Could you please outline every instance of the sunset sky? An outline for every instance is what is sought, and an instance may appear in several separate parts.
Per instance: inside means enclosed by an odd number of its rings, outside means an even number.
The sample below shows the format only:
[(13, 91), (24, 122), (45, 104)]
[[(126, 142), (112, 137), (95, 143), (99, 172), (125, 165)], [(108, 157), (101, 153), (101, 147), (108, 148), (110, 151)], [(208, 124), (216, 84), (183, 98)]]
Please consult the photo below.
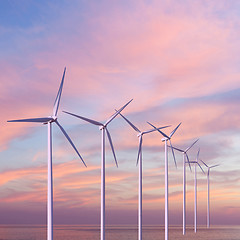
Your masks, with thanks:
[[(100, 181), (101, 133), (97, 127), (62, 113), (63, 110), (104, 122), (119, 108), (132, 98), (134, 99), (122, 113), (142, 130), (151, 129), (146, 120), (158, 126), (172, 125), (164, 131), (168, 134), (179, 122), (183, 123), (172, 139), (173, 146), (185, 149), (198, 137), (199, 141), (189, 152), (189, 157), (194, 160), (200, 147), (200, 158), (210, 165), (221, 164), (211, 171), (211, 216), (212, 224), (240, 224), (240, 43), (240, 1), (234, 0), (193, 1), (189, 0), (123, 0), (119, 1), (101, 0), (62, 0), (57, 1), (7, 0), (1, 2), (0, 15), (0, 63), (1, 69), (0, 92), (1, 119), (0, 134), (0, 224), (29, 223), (46, 224), (47, 184), (47, 125), (23, 123), (7, 123), (7, 120), (25, 118), (50, 116), (65, 66), (67, 68), (59, 112), (59, 121), (71, 137), (85, 161), (88, 167), (84, 166), (57, 126), (53, 125), (54, 224), (100, 224)], [(117, 169), (111, 151), (107, 142), (106, 169), (106, 224), (137, 224), (138, 182), (138, 170), (136, 163), (138, 144), (136, 133), (119, 116), (109, 126), (119, 165)], [(143, 224), (164, 224), (164, 145), (158, 132), (144, 136), (143, 145)], [(175, 168), (172, 156), (169, 152), (169, 198), (170, 224), (182, 224), (182, 155), (176, 152), (178, 168)], [(198, 170), (198, 211), (200, 224), (206, 224), (207, 200), (207, 177)], [(187, 224), (193, 224), (194, 174), (187, 169)]]

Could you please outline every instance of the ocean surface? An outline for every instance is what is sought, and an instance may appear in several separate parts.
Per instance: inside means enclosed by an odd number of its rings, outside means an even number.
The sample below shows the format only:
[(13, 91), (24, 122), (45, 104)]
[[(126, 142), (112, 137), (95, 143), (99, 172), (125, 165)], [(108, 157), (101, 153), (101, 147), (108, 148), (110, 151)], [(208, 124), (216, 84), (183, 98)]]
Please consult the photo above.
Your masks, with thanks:
[[(186, 235), (184, 237), (182, 234), (182, 228), (179, 226), (171, 226), (169, 230), (169, 240), (191, 240), (240, 240), (240, 226), (213, 226), (209, 229), (206, 229), (206, 227), (200, 226), (197, 233), (194, 233), (193, 227), (187, 227)], [(0, 225), (0, 240), (43, 240), (47, 239), (46, 234), (46, 226), (38, 225)], [(99, 226), (68, 225), (58, 225), (54, 227), (54, 240), (100, 240), (100, 233)], [(106, 240), (137, 240), (137, 235), (138, 231), (136, 226), (106, 226)], [(164, 226), (143, 226), (143, 240), (159, 240), (164, 239)]]

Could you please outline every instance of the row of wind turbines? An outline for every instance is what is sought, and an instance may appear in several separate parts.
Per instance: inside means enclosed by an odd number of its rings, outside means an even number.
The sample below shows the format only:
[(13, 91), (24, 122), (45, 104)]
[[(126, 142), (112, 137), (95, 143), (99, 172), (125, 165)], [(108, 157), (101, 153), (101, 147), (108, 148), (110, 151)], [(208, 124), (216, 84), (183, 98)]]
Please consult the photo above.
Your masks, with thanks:
[[(187, 153), (199, 139), (195, 140), (189, 147), (184, 150), (174, 147), (171, 142), (173, 136), (181, 124), (181, 122), (168, 136), (161, 130), (170, 126), (157, 127), (148, 122), (152, 129), (145, 131), (140, 130), (128, 119), (121, 113), (133, 99), (132, 99), (119, 109), (114, 112), (112, 116), (104, 123), (65, 111), (63, 112), (78, 118), (99, 127), (101, 131), (102, 135), (101, 169), (101, 240), (105, 240), (105, 136), (107, 136), (117, 168), (118, 165), (110, 133), (107, 127), (119, 114), (130, 126), (133, 130), (137, 132), (137, 136), (139, 139), (139, 144), (137, 156), (137, 164), (139, 168), (139, 172), (138, 217), (138, 240), (142, 240), (142, 160), (143, 162), (142, 155), (143, 135), (158, 131), (162, 137), (162, 142), (164, 142), (165, 150), (165, 240), (168, 240), (168, 223), (169, 225), (168, 216), (168, 148), (170, 148), (172, 153), (175, 164), (177, 167), (174, 150), (181, 152), (183, 155), (183, 235), (185, 234), (186, 228), (186, 164), (187, 162), (191, 171), (191, 164), (194, 164), (195, 170), (195, 190), (194, 225), (195, 233), (197, 230), (197, 167), (198, 165), (204, 174), (204, 171), (200, 164), (201, 161), (207, 169), (208, 198), (207, 219), (207, 227), (210, 228), (210, 196), (209, 179), (210, 169), (219, 166), (219, 165), (208, 166), (206, 163), (199, 159), (199, 150), (195, 161), (190, 161)], [(66, 70), (66, 67), (65, 67), (59, 89), (55, 101), (52, 115), (48, 117), (24, 119), (10, 120), (7, 122), (32, 122), (41, 123), (48, 126), (48, 172), (47, 217), (47, 240), (53, 240), (53, 186), (52, 163), (52, 123), (54, 123), (58, 126), (81, 160), (85, 167), (87, 166), (71, 139), (64, 129), (58, 121), (58, 113), (63, 87)]]

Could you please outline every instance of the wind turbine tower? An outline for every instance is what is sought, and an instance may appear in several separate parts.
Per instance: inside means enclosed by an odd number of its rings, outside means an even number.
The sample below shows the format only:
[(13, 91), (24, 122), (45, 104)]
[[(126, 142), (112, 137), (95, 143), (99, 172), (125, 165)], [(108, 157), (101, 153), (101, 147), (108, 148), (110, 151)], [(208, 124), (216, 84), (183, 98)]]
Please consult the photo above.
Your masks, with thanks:
[(194, 205), (194, 230), (196, 234), (197, 230), (197, 166), (199, 166), (199, 167), (202, 171), (205, 175), (205, 173), (200, 164), (199, 163), (199, 156), (200, 150), (199, 148), (197, 155), (196, 161), (190, 161), (190, 163), (194, 163), (195, 172), (194, 173), (195, 177), (194, 178), (195, 193), (194, 196), (195, 194)]
[(81, 116), (69, 112), (63, 111), (63, 112), (73, 116), (81, 119), (94, 125), (99, 126), (99, 130), (101, 130), (102, 134), (102, 143), (101, 162), (101, 240), (105, 240), (105, 135), (107, 135), (109, 142), (114, 158), (117, 168), (118, 166), (118, 165), (113, 145), (111, 137), (109, 132), (107, 128), (108, 124), (128, 105), (133, 99), (132, 99), (121, 108), (112, 115), (104, 124), (100, 122)]
[(168, 165), (168, 148), (167, 141), (169, 141), (172, 152), (176, 168), (177, 166), (176, 161), (172, 145), (171, 140), (171, 138), (181, 124), (181, 123), (171, 132), (169, 136), (168, 136), (152, 124), (148, 122), (149, 126), (150, 125), (160, 133), (164, 138), (162, 138), (162, 140), (165, 144), (165, 240), (168, 240), (169, 234), (168, 235), (169, 224), (168, 215), (169, 211), (168, 202)]
[(206, 166), (208, 170), (207, 171), (207, 193), (208, 191), (207, 198), (207, 228), (210, 228), (210, 169), (215, 167), (219, 166), (219, 164), (211, 166), (209, 166), (204, 162), (201, 160), (202, 163)]
[(186, 158), (189, 165), (190, 171), (191, 169), (189, 158), (187, 153), (193, 146), (198, 140), (198, 139), (192, 143), (189, 147), (184, 150), (175, 147), (171, 147), (174, 149), (178, 151), (183, 153), (183, 235), (185, 235), (186, 229)]
[(66, 67), (65, 67), (62, 79), (53, 108), (53, 115), (48, 117), (27, 119), (13, 120), (7, 121), (10, 122), (34, 122), (38, 123), (47, 124), (48, 126), (48, 187), (47, 208), (47, 239), (49, 240), (53, 240), (53, 185), (52, 166), (52, 123), (56, 123), (57, 125), (65, 136), (80, 158), (85, 166), (87, 166), (86, 165), (83, 159), (76, 148), (72, 141), (66, 132), (60, 124), (57, 119), (58, 111), (62, 92), (65, 75), (66, 69)]

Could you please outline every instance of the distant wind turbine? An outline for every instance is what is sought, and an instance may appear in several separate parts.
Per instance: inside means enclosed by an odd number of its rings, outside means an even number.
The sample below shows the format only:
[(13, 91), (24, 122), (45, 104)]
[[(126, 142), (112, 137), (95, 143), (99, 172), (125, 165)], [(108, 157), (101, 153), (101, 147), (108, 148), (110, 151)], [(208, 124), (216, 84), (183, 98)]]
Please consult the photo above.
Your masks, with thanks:
[(175, 163), (176, 168), (177, 166), (176, 161), (172, 145), (171, 140), (171, 139), (173, 135), (179, 127), (181, 124), (181, 123), (171, 132), (169, 136), (168, 136), (160, 130), (157, 128), (152, 124), (148, 122), (146, 122), (150, 125), (161, 134), (164, 138), (162, 138), (162, 141), (165, 142), (165, 240), (168, 240), (168, 224), (169, 226), (168, 214), (169, 210), (168, 209), (168, 148), (167, 141), (169, 141), (173, 156), (174, 161)]
[(183, 153), (183, 235), (185, 235), (186, 229), (186, 158), (189, 165), (190, 171), (191, 169), (189, 158), (187, 153), (199, 139), (198, 139), (194, 141), (189, 147), (184, 150), (175, 147), (171, 147), (174, 149), (178, 151)]
[(81, 119), (94, 125), (97, 125), (102, 132), (102, 145), (101, 172), (101, 240), (105, 240), (105, 133), (106, 131), (107, 135), (109, 141), (116, 165), (118, 168), (118, 165), (113, 145), (111, 137), (109, 132), (107, 128), (108, 124), (128, 105), (133, 99), (132, 99), (112, 115), (104, 124), (100, 122), (81, 116), (69, 112), (63, 111), (63, 112), (73, 116)]
[(157, 129), (153, 129), (146, 131), (140, 131), (133, 123), (120, 113), (120, 114), (125, 121), (138, 133), (137, 136), (139, 139), (139, 145), (137, 159), (137, 165), (139, 162), (139, 184), (138, 207), (138, 240), (142, 240), (142, 151), (143, 135), (146, 134), (153, 132), (157, 130), (165, 128), (170, 126), (167, 126), (161, 127)]
[(199, 148), (197, 155), (197, 157), (195, 161), (190, 161), (190, 163), (194, 163), (195, 171), (194, 185), (195, 187), (195, 194), (194, 209), (194, 230), (196, 234), (197, 231), (197, 166), (199, 166), (199, 167), (205, 175), (205, 173), (203, 169), (199, 163), (199, 156), (200, 150)]
[(48, 210), (47, 219), (47, 225), (48, 223), (47, 231), (48, 231), (47, 235), (47, 239), (49, 240), (53, 240), (53, 186), (52, 165), (52, 128), (51, 124), (55, 122), (65, 136), (80, 158), (85, 166), (87, 166), (86, 165), (83, 159), (76, 148), (72, 141), (66, 132), (63, 128), (59, 123), (57, 119), (58, 110), (60, 102), (63, 86), (65, 76), (66, 68), (67, 67), (65, 67), (63, 75), (61, 82), (53, 108), (53, 115), (48, 117), (27, 119), (13, 120), (7, 121), (10, 122), (34, 122), (46, 124), (48, 125), (48, 199), (47, 212)]
[(208, 195), (207, 200), (208, 198), (207, 203), (208, 203), (207, 208), (207, 228), (210, 228), (210, 175), (209, 177), (210, 173), (210, 169), (216, 167), (220, 165), (220, 164), (215, 165), (211, 166), (208, 166), (204, 161), (200, 160), (207, 168), (208, 169), (207, 174), (207, 187)]

